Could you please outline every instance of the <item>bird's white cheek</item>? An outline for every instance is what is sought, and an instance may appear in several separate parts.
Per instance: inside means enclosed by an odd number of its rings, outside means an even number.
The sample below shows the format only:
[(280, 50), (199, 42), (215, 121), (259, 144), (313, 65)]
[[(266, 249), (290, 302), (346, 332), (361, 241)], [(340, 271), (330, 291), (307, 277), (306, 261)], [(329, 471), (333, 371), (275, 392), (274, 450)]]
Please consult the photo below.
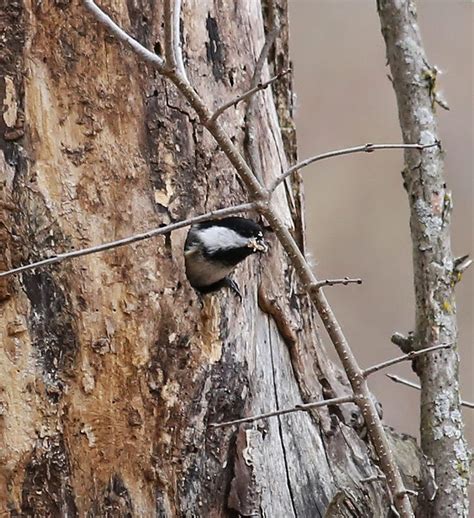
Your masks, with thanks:
[(215, 226), (201, 231), (199, 237), (205, 249), (211, 253), (217, 250), (222, 250), (242, 247), (247, 245), (248, 239), (241, 236), (230, 228)]

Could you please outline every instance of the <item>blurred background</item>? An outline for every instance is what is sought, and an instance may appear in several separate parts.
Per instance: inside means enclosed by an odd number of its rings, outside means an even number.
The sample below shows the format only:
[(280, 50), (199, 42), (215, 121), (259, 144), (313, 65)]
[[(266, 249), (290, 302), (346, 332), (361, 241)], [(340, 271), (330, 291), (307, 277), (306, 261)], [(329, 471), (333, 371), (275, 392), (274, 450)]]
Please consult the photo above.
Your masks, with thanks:
[[(396, 149), (336, 158), (320, 162), (304, 170), (308, 245), (314, 258), (318, 278), (363, 277), (363, 286), (331, 287), (326, 293), (362, 366), (367, 366), (401, 354), (389, 340), (394, 330), (406, 334), (414, 326), (414, 299), (408, 203), (402, 185), (403, 152)], [(300, 159), (326, 151), (368, 143), (401, 143), (395, 96), (387, 76), (384, 44), (374, 1), (290, 0), (291, 53), (294, 66), (296, 101), (296, 120)], [(446, 173), (448, 186), (453, 192), (452, 240), (454, 255), (473, 254), (473, 23), (474, 4), (467, 1), (446, 0), (418, 2), (419, 21), (429, 61), (444, 73), (438, 78), (438, 88), (443, 92), (451, 111), (438, 110), (441, 137), (446, 153)], [(393, 382), (378, 372), (371, 379), (371, 388), (383, 405), (385, 422), (400, 431), (419, 437), (419, 393), (415, 390)], [(473, 309), (474, 267), (470, 267), (457, 288), (462, 397), (474, 401)], [(464, 409), (468, 442), (474, 447), (474, 409)], [(394, 367), (386, 370), (417, 382), (409, 364)], [(326, 336), (327, 351), (334, 355), (329, 340)]]

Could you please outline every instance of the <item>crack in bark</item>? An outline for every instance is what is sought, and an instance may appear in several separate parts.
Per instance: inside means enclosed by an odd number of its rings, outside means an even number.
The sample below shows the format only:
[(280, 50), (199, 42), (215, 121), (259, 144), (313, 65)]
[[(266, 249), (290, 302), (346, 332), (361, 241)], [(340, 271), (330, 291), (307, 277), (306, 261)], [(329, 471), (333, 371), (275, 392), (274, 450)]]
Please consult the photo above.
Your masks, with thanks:
[[(293, 511), (294, 517), (296, 518), (298, 515), (296, 508), (294, 496), (291, 484), (287, 455), (281, 423), (281, 418), (282, 417), (278, 416), (278, 431), (281, 444), (286, 475), (286, 484), (289, 492), (291, 504)], [(275, 400), (277, 409), (281, 408), (280, 407), (278, 393), (275, 376), (275, 367), (273, 355), (272, 338), (270, 322), (270, 318), (267, 318), (269, 334), (269, 344), (271, 364), (271, 369)]]
[(325, 435), (324, 435), (322, 427), (319, 427), (318, 430), (319, 435), (321, 439), (321, 441), (324, 447), (323, 448), (324, 453), (327, 465), (332, 477), (334, 481), (335, 493), (337, 493), (341, 488), (339, 484), (337, 482), (337, 478), (331, 464), (329, 456), (327, 449), (327, 444), (325, 440)]
[(195, 119), (193, 118), (189, 112), (179, 107), (172, 104), (169, 98), (168, 87), (166, 81), (164, 84), (165, 102), (168, 108), (172, 110), (176, 110), (187, 118), (189, 122), (193, 127), (194, 128)]

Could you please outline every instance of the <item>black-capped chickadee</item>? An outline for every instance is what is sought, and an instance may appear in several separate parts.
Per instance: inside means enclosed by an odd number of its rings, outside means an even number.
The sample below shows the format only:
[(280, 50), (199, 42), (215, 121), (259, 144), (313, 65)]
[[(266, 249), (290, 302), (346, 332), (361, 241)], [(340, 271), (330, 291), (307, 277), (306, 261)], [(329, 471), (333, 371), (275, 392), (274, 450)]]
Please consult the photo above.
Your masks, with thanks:
[(226, 286), (231, 288), (241, 297), (239, 290), (235, 282), (228, 276), (241, 261), (251, 254), (258, 252), (266, 252), (268, 248), (264, 240), (262, 228), (255, 222), (246, 218), (234, 217), (229, 217), (197, 224), (192, 226), (188, 233), (184, 248), (184, 252), (187, 278), (194, 289), (202, 293), (208, 293)]

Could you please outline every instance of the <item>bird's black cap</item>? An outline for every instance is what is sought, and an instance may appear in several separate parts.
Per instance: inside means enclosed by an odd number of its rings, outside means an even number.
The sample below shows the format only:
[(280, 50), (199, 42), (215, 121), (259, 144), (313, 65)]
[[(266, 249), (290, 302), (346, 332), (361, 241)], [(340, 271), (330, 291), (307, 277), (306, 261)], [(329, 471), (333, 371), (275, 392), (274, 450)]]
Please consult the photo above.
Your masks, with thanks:
[(263, 229), (259, 224), (252, 220), (239, 217), (229, 217), (225, 218), (207, 221), (203, 223), (198, 224), (197, 227), (203, 229), (215, 226), (220, 226), (228, 228), (236, 232), (241, 236), (250, 238), (252, 237), (256, 237), (260, 234), (263, 234)]

